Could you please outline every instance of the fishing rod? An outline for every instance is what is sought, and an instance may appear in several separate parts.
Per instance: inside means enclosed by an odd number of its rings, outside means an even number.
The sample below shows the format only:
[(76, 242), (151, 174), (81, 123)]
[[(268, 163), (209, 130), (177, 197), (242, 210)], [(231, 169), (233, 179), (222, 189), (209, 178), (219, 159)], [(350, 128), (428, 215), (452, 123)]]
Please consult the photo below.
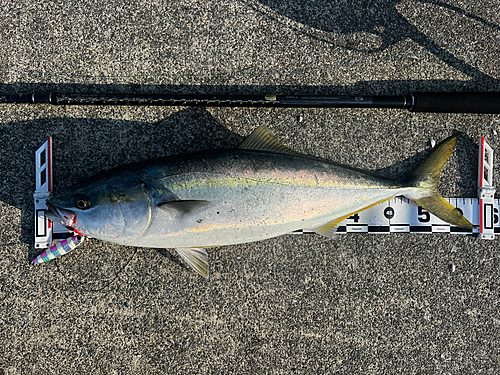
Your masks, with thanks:
[(407, 95), (393, 96), (322, 96), (300, 95), (245, 95), (177, 94), (133, 94), (111, 93), (40, 93), (18, 94), (0, 94), (0, 103), (18, 103), (63, 105), (117, 105), (140, 106), (192, 106), (227, 107), (258, 107), (301, 108), (385, 108), (404, 109), (415, 112), (466, 113), (484, 113), (491, 114), (500, 113), (500, 92), (438, 92), (434, 93), (415, 93)]

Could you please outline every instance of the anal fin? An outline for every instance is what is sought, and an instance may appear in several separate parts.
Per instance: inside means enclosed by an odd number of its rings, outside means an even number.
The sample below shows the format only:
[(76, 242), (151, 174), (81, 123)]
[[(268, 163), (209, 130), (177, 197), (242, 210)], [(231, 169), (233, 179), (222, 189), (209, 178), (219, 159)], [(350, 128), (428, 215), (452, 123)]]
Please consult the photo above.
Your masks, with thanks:
[(325, 224), (315, 228), (311, 228), (311, 230), (318, 234), (322, 235), (331, 239), (336, 233), (336, 228), (340, 222), (349, 217), (355, 214), (360, 212), (393, 198), (395, 196), (390, 196), (392, 197), (385, 198), (367, 206), (361, 209), (350, 213), (339, 218), (333, 220)]
[(345, 216), (344, 216), (329, 222), (319, 227), (313, 228), (311, 230), (318, 234), (319, 234), (331, 239), (336, 233), (336, 229), (339, 223), (347, 217), (351, 215), (350, 214)]

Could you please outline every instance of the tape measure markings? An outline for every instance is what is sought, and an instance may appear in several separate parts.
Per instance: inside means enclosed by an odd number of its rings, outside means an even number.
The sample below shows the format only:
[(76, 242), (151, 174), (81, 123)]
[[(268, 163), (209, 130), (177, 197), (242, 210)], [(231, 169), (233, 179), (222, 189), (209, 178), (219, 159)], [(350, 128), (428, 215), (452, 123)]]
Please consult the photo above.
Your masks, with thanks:
[[(450, 225), (406, 198), (402, 197), (396, 197), (388, 201), (372, 207), (349, 217), (340, 223), (337, 229), (337, 233), (369, 233), (373, 234), (382, 233), (441, 233), (466, 234), (479, 233), (479, 229), (471, 230)], [(455, 207), (470, 221), (475, 225), (479, 225), (479, 198), (444, 198)], [(499, 216), (500, 199), (496, 199), (483, 210), (485, 223), (494, 229), (494, 233), (500, 233)], [(299, 230), (292, 233), (298, 234), (315, 232), (307, 230)]]

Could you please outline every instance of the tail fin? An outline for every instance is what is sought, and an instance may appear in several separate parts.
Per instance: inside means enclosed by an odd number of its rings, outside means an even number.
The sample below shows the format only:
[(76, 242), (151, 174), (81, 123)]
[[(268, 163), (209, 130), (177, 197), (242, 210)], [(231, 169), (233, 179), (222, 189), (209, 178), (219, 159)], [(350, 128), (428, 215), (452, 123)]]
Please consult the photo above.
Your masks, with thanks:
[(417, 204), (446, 222), (459, 227), (471, 229), (475, 227), (455, 208), (440, 195), (438, 190), (439, 174), (454, 149), (459, 135), (458, 134), (448, 138), (438, 145), (432, 152), (413, 172), (410, 178), (410, 183), (414, 186), (421, 188), (415, 198), (409, 197)]

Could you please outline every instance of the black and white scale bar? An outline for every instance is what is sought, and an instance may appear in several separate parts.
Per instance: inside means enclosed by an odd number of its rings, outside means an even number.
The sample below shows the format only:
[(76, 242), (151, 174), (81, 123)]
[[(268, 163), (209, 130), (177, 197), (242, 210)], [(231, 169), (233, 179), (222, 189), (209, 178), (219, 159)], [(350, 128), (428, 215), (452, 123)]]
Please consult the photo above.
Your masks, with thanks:
[[(337, 228), (337, 233), (369, 233), (373, 234), (396, 233), (438, 233), (467, 234), (480, 233), (478, 228), (473, 230), (455, 227), (443, 221), (406, 198), (402, 197), (396, 197), (388, 201), (375, 206), (351, 216), (341, 222)], [(480, 216), (479, 202), (479, 198), (446, 198), (447, 201), (461, 212), (470, 222), (476, 226), (480, 225), (479, 214)], [(498, 213), (500, 201), (499, 199), (494, 199), (493, 209), (488, 211), (488, 219), (493, 225), (495, 234), (500, 234), (500, 226)], [(293, 232), (294, 234), (313, 233), (311, 230), (301, 230)]]

